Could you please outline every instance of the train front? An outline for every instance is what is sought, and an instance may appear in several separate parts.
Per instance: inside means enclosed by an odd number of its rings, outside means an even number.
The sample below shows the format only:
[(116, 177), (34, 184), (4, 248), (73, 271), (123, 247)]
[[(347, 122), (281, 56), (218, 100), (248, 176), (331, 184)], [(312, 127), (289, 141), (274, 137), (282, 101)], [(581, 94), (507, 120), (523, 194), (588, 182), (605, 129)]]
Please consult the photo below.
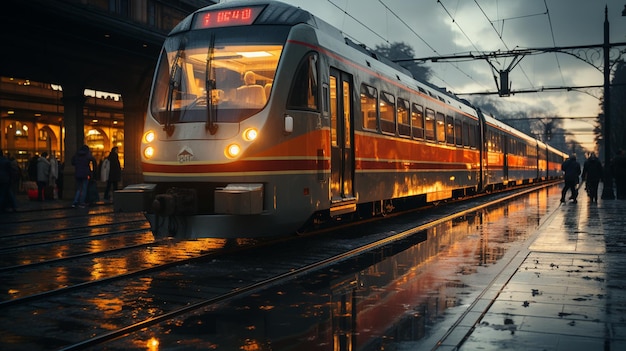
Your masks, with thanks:
[[(294, 231), (310, 216), (310, 210), (289, 200), (290, 186), (299, 180), (289, 161), (290, 140), (294, 138), (293, 119), (285, 110), (286, 96), (292, 87), (277, 88), (279, 63), (291, 26), (269, 23), (268, 5), (254, 2), (239, 2), (240, 6), (216, 5), (198, 11), (179, 24), (166, 39), (156, 71), (141, 145), (142, 167), (145, 185), (127, 187), (121, 194), (139, 192), (155, 236), (176, 236), (186, 238), (209, 237), (246, 237), (280, 235)], [(265, 25), (254, 25), (264, 16)], [(283, 78), (284, 85), (290, 84), (291, 78)]]

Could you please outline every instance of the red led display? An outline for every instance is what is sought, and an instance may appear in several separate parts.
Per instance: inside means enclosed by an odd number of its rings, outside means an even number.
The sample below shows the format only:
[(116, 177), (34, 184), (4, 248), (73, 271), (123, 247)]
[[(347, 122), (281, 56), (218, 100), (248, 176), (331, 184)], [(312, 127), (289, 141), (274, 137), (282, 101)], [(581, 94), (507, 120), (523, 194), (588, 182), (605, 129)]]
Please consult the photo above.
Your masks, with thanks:
[(246, 7), (227, 9), (209, 11), (198, 13), (194, 21), (193, 29), (199, 29), (219, 27), (233, 26), (248, 25), (252, 24), (263, 8), (256, 5), (256, 7)]

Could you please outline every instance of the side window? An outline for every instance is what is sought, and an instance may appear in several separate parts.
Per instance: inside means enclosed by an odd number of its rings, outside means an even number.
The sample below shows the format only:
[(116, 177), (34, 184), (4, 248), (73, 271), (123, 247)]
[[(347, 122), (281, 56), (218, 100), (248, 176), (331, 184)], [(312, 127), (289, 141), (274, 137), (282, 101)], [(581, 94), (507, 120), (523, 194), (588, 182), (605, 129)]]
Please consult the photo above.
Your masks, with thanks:
[(410, 119), (409, 118), (410, 105), (408, 101), (402, 98), (398, 98), (397, 110), (398, 128), (398, 132), (400, 136), (405, 136), (410, 137), (411, 133)]
[(430, 109), (426, 109), (425, 128), (425, 136), (427, 140), (435, 141), (435, 115), (434, 111)]
[(316, 53), (312, 53), (303, 59), (295, 74), (294, 81), (288, 100), (288, 107), (298, 109), (318, 110), (319, 88), (318, 81), (318, 57)]
[(417, 139), (424, 139), (424, 128), (423, 109), (422, 105), (412, 104), (411, 117), (411, 121), (413, 132), (413, 137)]
[(382, 131), (395, 134), (395, 97), (388, 93), (382, 92), (381, 96), (380, 105), (380, 126)]
[(463, 141), (463, 145), (467, 147), (470, 146), (470, 134), (471, 123), (464, 119), (462, 122), (463, 135), (462, 137)]
[(454, 145), (455, 142), (454, 121), (453, 117), (449, 116), (446, 116), (446, 142), (451, 145)]
[(455, 128), (454, 128), (456, 143), (457, 146), (461, 146), (463, 145), (463, 141), (462, 130), (463, 132), (461, 118), (457, 118), (456, 120), (455, 118)]
[(436, 115), (436, 138), (437, 142), (444, 143), (446, 142), (446, 134), (445, 117), (443, 113), (437, 112)]
[(376, 88), (363, 84), (362, 83), (360, 93), (360, 98), (363, 128), (374, 130), (377, 130), (377, 109), (378, 105), (377, 100), (377, 92)]

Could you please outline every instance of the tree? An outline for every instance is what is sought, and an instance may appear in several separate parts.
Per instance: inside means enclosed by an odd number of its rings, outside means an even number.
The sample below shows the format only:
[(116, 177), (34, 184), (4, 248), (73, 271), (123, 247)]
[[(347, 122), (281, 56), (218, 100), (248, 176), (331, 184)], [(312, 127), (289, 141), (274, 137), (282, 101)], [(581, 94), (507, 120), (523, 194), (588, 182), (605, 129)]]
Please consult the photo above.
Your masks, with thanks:
[[(373, 49), (376, 54), (384, 56), (393, 61), (404, 59), (411, 59), (415, 57), (413, 48), (403, 42), (393, 42), (395, 43), (378, 45)], [(414, 78), (421, 81), (428, 81), (431, 75), (431, 71), (429, 67), (423, 65), (423, 64), (412, 61), (405, 61), (398, 64), (410, 71)]]

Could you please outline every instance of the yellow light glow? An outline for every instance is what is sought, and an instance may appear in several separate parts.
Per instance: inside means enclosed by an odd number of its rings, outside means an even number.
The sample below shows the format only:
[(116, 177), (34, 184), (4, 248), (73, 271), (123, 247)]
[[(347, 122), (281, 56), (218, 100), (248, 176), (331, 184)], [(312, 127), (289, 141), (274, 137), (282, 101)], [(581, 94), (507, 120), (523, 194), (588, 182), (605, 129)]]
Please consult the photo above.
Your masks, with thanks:
[(246, 141), (252, 141), (256, 139), (258, 135), (258, 131), (254, 128), (249, 128), (245, 130), (243, 136)]
[(159, 342), (159, 340), (153, 337), (150, 339), (149, 339), (146, 346), (147, 346), (148, 350), (158, 350)]
[(252, 58), (267, 57), (272, 56), (269, 52), (265, 51), (256, 51), (252, 52), (237, 52), (237, 54), (242, 56), (246, 58)]
[(144, 140), (146, 143), (150, 143), (154, 141), (155, 139), (155, 133), (153, 131), (149, 131), (144, 134)]
[(152, 158), (154, 155), (155, 151), (153, 147), (151, 146), (149, 146), (144, 149), (144, 156), (148, 159)]
[(225, 152), (227, 157), (232, 158), (234, 158), (238, 156), (241, 151), (241, 149), (239, 145), (235, 144), (231, 144), (226, 148)]

